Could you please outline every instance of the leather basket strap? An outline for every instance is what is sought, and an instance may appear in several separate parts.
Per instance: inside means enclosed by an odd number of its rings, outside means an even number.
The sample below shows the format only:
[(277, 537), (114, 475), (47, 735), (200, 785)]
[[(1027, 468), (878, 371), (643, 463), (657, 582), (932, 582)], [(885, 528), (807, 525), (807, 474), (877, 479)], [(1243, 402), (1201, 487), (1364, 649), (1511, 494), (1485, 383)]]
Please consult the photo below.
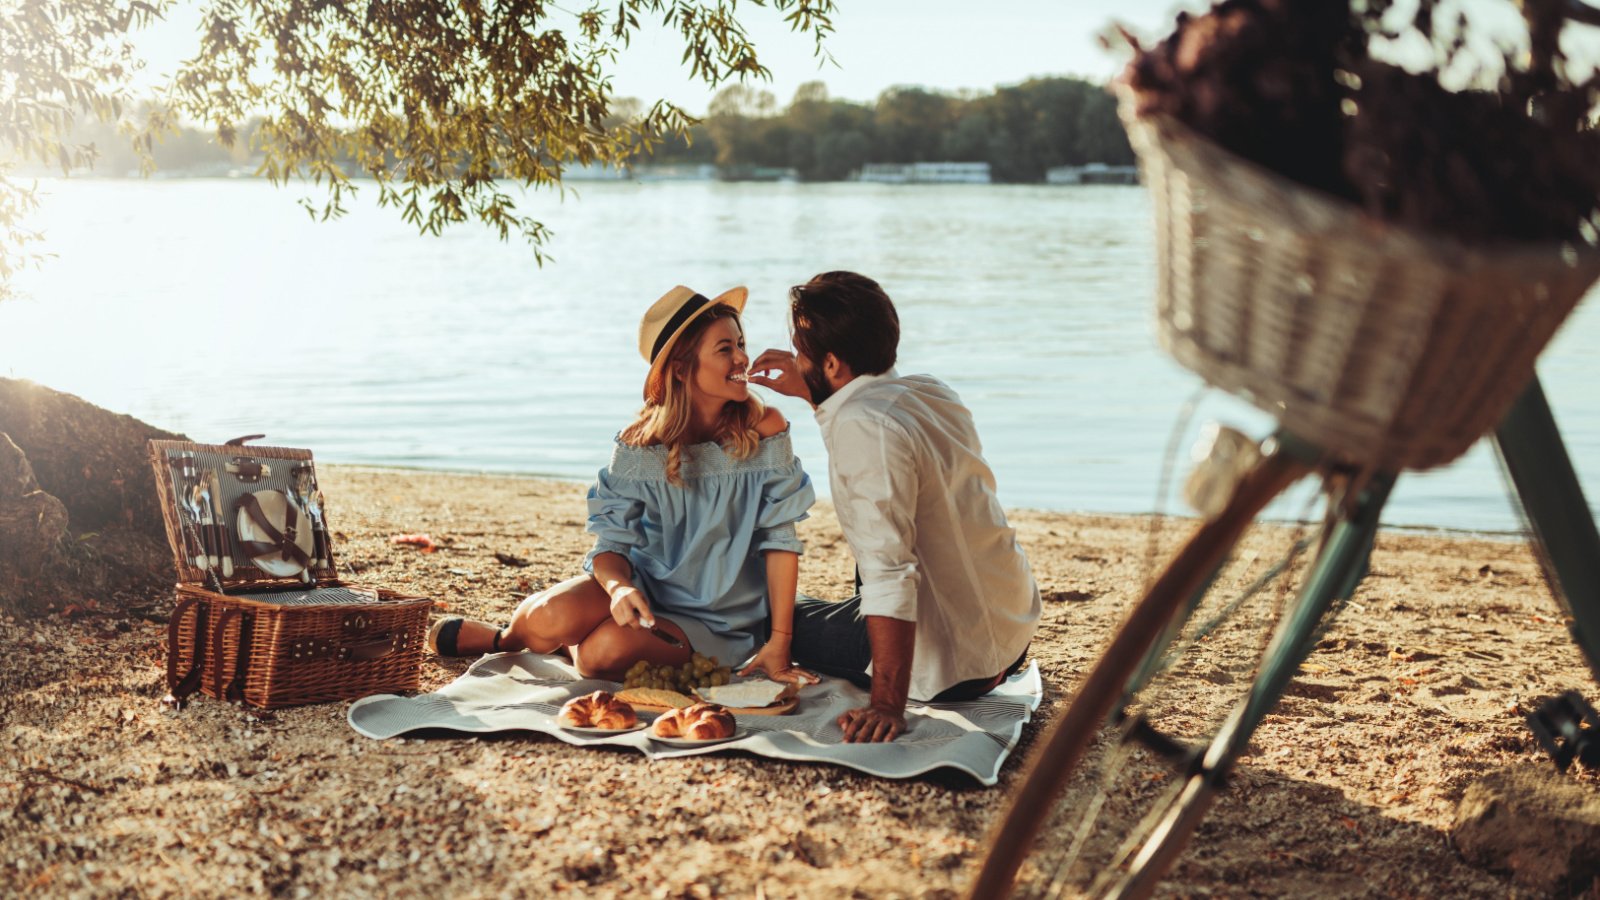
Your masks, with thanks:
[(249, 667), (253, 635), (253, 629), (256, 617), (252, 612), (244, 616), (240, 626), (239, 649), (235, 664), (234, 677), (227, 687), (225, 697), (231, 702), (244, 702), (244, 690)]
[(241, 545), (249, 557), (258, 558), (279, 552), (283, 561), (293, 560), (303, 567), (310, 565), (310, 558), (298, 546), (295, 541), (299, 518), (298, 512), (293, 503), (285, 503), (285, 532), (279, 532), (267, 518), (253, 494), (245, 492), (236, 501), (236, 507), (243, 509), (252, 521), (268, 538), (267, 542), (241, 540)]
[[(201, 682), (206, 652), (205, 634), (209, 605), (199, 598), (189, 597), (180, 602), (175, 608), (169, 620), (168, 639), (167, 682), (171, 699), (180, 704), (198, 689)], [(189, 670), (180, 677), (177, 671), (181, 620), (191, 609), (195, 609), (195, 640), (192, 648), (193, 654)]]
[[(228, 609), (222, 613), (213, 631), (212, 674), (212, 690), (215, 696), (229, 702), (239, 702), (243, 700), (243, 687), (248, 668), (249, 646), (252, 629), (253, 616), (236, 607)], [(229, 626), (235, 620), (239, 620), (239, 645), (231, 678), (224, 682), (225, 639)]]

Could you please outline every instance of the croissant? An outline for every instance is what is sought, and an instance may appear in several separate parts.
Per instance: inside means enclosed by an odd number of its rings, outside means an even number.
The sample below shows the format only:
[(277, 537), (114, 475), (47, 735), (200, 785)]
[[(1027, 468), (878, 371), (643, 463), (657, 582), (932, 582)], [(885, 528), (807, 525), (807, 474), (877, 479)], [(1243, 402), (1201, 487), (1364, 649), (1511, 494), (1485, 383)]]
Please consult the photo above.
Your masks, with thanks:
[(681, 737), (696, 740), (707, 740), (730, 737), (734, 734), (736, 725), (733, 715), (719, 705), (707, 703), (697, 703), (691, 706), (669, 710), (657, 718), (652, 727), (652, 735), (669, 738)]
[(589, 727), (616, 730), (626, 729), (638, 723), (637, 716), (632, 706), (605, 691), (597, 691), (590, 694), (569, 700), (561, 709), (558, 718), (560, 724), (573, 727)]

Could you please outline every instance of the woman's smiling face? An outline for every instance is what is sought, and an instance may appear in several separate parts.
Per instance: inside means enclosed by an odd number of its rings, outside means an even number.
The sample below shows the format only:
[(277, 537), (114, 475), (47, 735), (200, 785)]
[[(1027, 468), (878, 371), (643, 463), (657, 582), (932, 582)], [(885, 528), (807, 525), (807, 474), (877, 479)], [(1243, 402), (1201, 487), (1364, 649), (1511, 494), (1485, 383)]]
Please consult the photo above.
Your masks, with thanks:
[(749, 360), (746, 351), (743, 333), (738, 319), (730, 316), (716, 319), (702, 334), (695, 356), (695, 370), (691, 379), (694, 394), (725, 401), (743, 402), (749, 398), (748, 375)]

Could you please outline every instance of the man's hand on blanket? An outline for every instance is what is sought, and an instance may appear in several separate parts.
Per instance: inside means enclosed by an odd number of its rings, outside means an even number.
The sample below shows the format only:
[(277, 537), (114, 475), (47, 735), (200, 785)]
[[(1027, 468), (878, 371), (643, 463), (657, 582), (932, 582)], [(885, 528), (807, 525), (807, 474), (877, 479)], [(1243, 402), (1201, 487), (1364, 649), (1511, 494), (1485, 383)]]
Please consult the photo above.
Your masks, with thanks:
[(868, 614), (866, 621), (872, 652), (873, 671), (869, 705), (844, 712), (837, 720), (847, 742), (889, 742), (906, 730), (905, 709), (909, 694), (911, 666), (914, 653), (915, 622)]
[(844, 742), (891, 742), (906, 730), (906, 723), (903, 709), (897, 710), (873, 705), (848, 710), (836, 720), (844, 733)]
[(638, 588), (631, 586), (618, 588), (611, 596), (610, 610), (614, 620), (620, 625), (626, 627), (641, 627), (650, 628), (655, 626), (655, 620), (645, 596)]
[(775, 681), (798, 684), (802, 686), (821, 682), (820, 676), (793, 664), (790, 657), (789, 644), (769, 640), (737, 674), (744, 676), (760, 672)]

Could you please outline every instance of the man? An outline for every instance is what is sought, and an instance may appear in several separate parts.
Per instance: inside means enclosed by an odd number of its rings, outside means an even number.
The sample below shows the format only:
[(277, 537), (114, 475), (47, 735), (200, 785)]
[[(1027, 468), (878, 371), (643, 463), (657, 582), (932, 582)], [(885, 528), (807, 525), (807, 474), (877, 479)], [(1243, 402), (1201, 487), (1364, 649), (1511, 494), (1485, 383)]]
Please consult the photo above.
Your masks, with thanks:
[(790, 320), (794, 353), (769, 348), (752, 363), (750, 381), (812, 402), (828, 454), (832, 500), (857, 564), (858, 594), (838, 604), (803, 597), (796, 607), (792, 657), (802, 665), (870, 686), (870, 705), (845, 712), (838, 720), (848, 742), (891, 741), (905, 730), (906, 701), (975, 699), (1021, 667), (1041, 613), (1040, 595), (1026, 559), (996, 497), (994, 476), (985, 462), (970, 413), (953, 390), (930, 375), (902, 376), (895, 371), (900, 322), (891, 300), (874, 280), (852, 272), (827, 272), (791, 290)]

